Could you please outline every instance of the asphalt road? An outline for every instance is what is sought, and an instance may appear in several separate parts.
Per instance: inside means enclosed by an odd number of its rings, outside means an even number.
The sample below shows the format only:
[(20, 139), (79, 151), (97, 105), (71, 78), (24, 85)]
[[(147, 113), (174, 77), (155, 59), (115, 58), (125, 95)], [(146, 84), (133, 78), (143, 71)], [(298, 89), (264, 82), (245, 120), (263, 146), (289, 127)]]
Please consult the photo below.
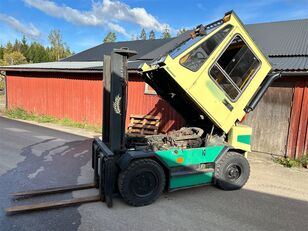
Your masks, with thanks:
[[(64, 185), (77, 184), (77, 177), (81, 175), (80, 168), (90, 160), (90, 154), (91, 140), (87, 138), (72, 135), (20, 122), (10, 120), (0, 117), (0, 203), (1, 207), (0, 214), (0, 230), (76, 230), (80, 224), (81, 216), (76, 207), (53, 210), (10, 216), (5, 216), (2, 208), (12, 205), (16, 205), (17, 201), (12, 201), (8, 194), (11, 192), (22, 191), (37, 188)], [(27, 200), (28, 203), (40, 202), (44, 200), (68, 199), (72, 197), (70, 192), (65, 194)], [(18, 204), (27, 203), (20, 200)]]
[[(113, 208), (109, 209), (101, 202), (86, 204), (80, 206), (8, 216), (4, 215), (3, 208), (12, 205), (26, 203), (26, 201), (12, 201), (7, 193), (44, 187), (88, 182), (92, 180), (92, 170), (90, 166), (90, 153), (91, 139), (85, 138), (56, 131), (49, 129), (10, 120), (0, 117), (0, 230), (120, 230), (277, 230), (305, 230), (308, 225), (308, 173), (304, 171), (290, 170), (256, 158), (250, 159), (252, 172), (249, 182), (243, 190), (228, 192), (222, 191), (211, 186), (191, 189), (165, 194), (155, 203), (151, 205), (137, 208), (128, 206), (119, 198), (115, 199)], [(32, 199), (29, 202), (63, 199), (85, 195), (96, 194), (94, 189), (81, 192), (77, 192)]]

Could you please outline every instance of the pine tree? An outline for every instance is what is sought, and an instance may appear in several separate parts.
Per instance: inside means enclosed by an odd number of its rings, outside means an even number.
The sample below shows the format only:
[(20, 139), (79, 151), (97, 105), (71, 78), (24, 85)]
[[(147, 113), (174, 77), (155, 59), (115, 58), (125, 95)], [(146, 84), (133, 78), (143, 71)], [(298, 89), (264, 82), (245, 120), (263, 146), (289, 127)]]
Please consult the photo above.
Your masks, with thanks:
[(152, 30), (151, 29), (149, 36), (150, 41), (151, 40), (155, 39), (155, 32)]
[(10, 42), (8, 42), (5, 47), (5, 52), (8, 53), (13, 52), (14, 51), (13, 46), (14, 45)]
[(141, 33), (139, 37), (140, 40), (146, 40), (146, 33), (144, 29), (145, 28), (142, 28)]
[(26, 37), (24, 35), (21, 41), (21, 46), (20, 50), (22, 54), (26, 57), (27, 52), (29, 47), (27, 43)]
[(115, 33), (113, 32), (109, 32), (105, 37), (103, 41), (103, 43), (114, 42), (115, 42), (117, 38)]
[(17, 51), (20, 52), (21, 50), (21, 42), (19, 40), (15, 39), (15, 42), (13, 46), (13, 51)]
[(4, 48), (1, 44), (0, 49), (0, 60), (4, 59), (3, 58), (4, 52)]
[(49, 56), (50, 51), (49, 51), (43, 46), (40, 43), (36, 42), (32, 42), (30, 46), (26, 55), (27, 59), (30, 62), (35, 63), (42, 62), (46, 62), (51, 61), (50, 57)]
[(177, 36), (178, 36), (186, 32), (187, 30), (184, 28), (182, 28), (177, 31)]
[(168, 27), (165, 27), (163, 33), (162, 34), (162, 38), (165, 38), (163, 39), (167, 38), (171, 38), (171, 36), (170, 31)]

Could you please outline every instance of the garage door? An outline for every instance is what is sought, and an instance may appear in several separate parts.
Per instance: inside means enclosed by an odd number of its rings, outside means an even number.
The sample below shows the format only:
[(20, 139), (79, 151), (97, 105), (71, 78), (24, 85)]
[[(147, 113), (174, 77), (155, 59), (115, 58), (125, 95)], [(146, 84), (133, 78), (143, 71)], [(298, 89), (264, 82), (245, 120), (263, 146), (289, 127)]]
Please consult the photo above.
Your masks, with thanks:
[(282, 156), (286, 156), (286, 148), (288, 135), (289, 125), (289, 121), (291, 109), (291, 105), (293, 96), (293, 86), (287, 86), (283, 83), (276, 83), (270, 87), (254, 111), (248, 114), (245, 124), (247, 124), (253, 128), (252, 150), (255, 151), (273, 154)]

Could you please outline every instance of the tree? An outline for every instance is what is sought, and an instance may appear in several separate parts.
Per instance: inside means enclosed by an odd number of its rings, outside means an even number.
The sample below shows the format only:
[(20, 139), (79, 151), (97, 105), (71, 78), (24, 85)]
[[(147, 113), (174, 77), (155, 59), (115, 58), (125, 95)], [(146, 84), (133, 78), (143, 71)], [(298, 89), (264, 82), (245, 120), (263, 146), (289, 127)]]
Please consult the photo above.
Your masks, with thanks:
[(13, 47), (13, 51), (17, 51), (20, 52), (21, 50), (21, 42), (20, 41), (16, 39), (14, 44)]
[(117, 38), (115, 32), (109, 32), (105, 37), (103, 41), (103, 43), (115, 42)]
[(45, 47), (38, 42), (33, 42), (29, 45), (25, 36), (20, 40), (16, 39), (14, 43), (9, 42), (4, 46), (0, 45), (0, 66), (6, 65), (10, 65), (26, 63), (34, 63), (54, 61), (61, 59), (73, 54), (67, 46), (62, 40), (61, 34), (59, 30), (55, 30), (50, 33), (49, 38), (51, 45), (51, 47)]
[(149, 36), (150, 41), (151, 40), (155, 39), (155, 32), (152, 30), (151, 29)]
[(182, 28), (177, 31), (177, 36), (178, 36), (186, 32), (188, 30), (184, 28)]
[(162, 34), (162, 38), (165, 38), (163, 39), (167, 38), (171, 38), (171, 36), (170, 31), (168, 27), (165, 27), (163, 33)]
[(21, 45), (20, 50), (22, 54), (26, 57), (27, 52), (29, 47), (27, 43), (26, 37), (24, 35), (21, 41)]
[(8, 42), (5, 47), (5, 52), (9, 53), (14, 51), (13, 46), (14, 45), (10, 42)]
[(139, 35), (140, 40), (146, 40), (146, 33), (144, 29), (145, 28), (142, 28), (140, 36)]
[(50, 49), (48, 47), (47, 49), (39, 43), (37, 42), (32, 42), (27, 52), (26, 57), (29, 63), (30, 62), (37, 63), (42, 62), (46, 62), (51, 61), (50, 53), (52, 53)]
[(14, 52), (6, 53), (6, 52), (4, 53), (3, 62), (4, 65), (14, 65), (27, 63), (27, 61), (25, 57), (21, 52), (17, 51), (12, 51)]
[(2, 58), (0, 61), (0, 66), (3, 66), (8, 65), (6, 63)]
[(64, 58), (72, 54), (68, 47), (67, 46), (62, 40), (62, 36), (61, 35), (60, 30), (52, 30), (49, 35), (48, 37), (49, 41), (51, 44), (51, 61), (57, 61), (62, 58)]
[(0, 49), (0, 60), (2, 60), (4, 55), (4, 48), (1, 44)]

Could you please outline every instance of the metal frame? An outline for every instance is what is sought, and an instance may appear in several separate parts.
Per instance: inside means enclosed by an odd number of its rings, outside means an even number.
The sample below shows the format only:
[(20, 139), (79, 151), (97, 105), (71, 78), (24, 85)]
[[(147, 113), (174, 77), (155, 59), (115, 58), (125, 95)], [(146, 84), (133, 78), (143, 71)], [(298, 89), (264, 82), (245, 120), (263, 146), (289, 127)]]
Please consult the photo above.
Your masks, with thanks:
[[(225, 94), (232, 103), (235, 103), (241, 96), (249, 84), (258, 72), (263, 64), (262, 63), (262, 62), (258, 57), (253, 50), (248, 44), (245, 40), (239, 33), (235, 33), (233, 36), (226, 45), (223, 50), (220, 54), (214, 61), (210, 67), (208, 69), (208, 74), (209, 76), (213, 81)], [(230, 45), (236, 36), (239, 36), (245, 44), (253, 54), (255, 56), (259, 63), (258, 67), (250, 78), (248, 82), (247, 82), (242, 90), (236, 86), (236, 90), (238, 91), (238, 89), (240, 90), (239, 93), (235, 99), (232, 99), (225, 91), (214, 79), (210, 73), (210, 72), (215, 65), (221, 70), (222, 70), (224, 75), (229, 77), (228, 80), (229, 80), (230, 76), (223, 70), (218, 63), (218, 61)], [(232, 79), (231, 81), (230, 84), (234, 83)]]

